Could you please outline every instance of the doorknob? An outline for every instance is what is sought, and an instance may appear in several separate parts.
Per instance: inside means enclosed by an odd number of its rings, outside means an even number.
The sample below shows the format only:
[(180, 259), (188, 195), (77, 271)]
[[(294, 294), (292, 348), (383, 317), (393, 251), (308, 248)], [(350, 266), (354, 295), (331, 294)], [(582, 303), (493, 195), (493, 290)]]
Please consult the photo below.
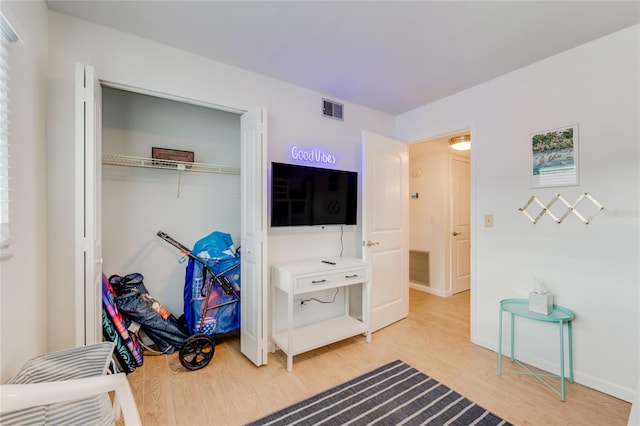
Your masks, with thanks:
[(379, 244), (379, 242), (373, 242), (369, 240), (368, 239), (366, 243), (367, 247), (371, 247), (371, 246)]
[(461, 233), (455, 231), (451, 234), (454, 236), (457, 236), (461, 234)]

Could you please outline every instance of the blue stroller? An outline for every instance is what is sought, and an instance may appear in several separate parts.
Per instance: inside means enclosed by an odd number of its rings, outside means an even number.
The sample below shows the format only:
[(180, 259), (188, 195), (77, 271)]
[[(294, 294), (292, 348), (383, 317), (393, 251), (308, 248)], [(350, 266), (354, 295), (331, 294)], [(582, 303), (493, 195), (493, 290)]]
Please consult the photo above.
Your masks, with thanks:
[(189, 258), (185, 276), (184, 299), (184, 318), (190, 335), (184, 342), (179, 353), (179, 360), (184, 367), (190, 370), (197, 370), (206, 366), (213, 357), (215, 349), (215, 336), (229, 333), (240, 328), (240, 253), (232, 248), (233, 243), (229, 234), (215, 232), (196, 242), (192, 251), (162, 231), (158, 231), (157, 236), (179, 249), (181, 253)]

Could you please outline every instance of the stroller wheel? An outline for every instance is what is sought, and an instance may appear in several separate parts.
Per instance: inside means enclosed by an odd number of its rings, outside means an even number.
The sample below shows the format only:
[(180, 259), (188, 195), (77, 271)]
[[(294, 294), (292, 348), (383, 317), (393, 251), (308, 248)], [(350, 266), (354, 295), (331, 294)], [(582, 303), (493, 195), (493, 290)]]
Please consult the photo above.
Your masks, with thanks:
[(189, 370), (197, 370), (203, 368), (209, 363), (213, 356), (215, 351), (215, 343), (212, 337), (202, 334), (197, 334), (187, 338), (180, 350), (179, 355), (180, 363)]

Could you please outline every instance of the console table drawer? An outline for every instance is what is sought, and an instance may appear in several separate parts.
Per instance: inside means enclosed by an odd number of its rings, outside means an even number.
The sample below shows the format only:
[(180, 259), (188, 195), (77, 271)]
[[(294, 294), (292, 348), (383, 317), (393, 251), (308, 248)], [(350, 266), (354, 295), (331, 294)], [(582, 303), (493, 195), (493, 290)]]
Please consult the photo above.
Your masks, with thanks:
[(368, 281), (368, 268), (359, 268), (354, 270), (335, 272), (303, 277), (298, 278), (295, 283), (295, 292), (306, 291), (327, 288), (332, 288), (339, 286), (348, 285), (352, 283), (360, 283), (364, 281)]

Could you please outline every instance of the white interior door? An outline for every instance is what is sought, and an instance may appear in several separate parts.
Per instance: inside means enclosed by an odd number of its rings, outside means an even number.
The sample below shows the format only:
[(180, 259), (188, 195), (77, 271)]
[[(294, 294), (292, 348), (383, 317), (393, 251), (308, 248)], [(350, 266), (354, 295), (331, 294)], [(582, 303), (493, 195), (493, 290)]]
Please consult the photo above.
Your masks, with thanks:
[(363, 131), (363, 177), (363, 254), (372, 264), (371, 330), (375, 331), (408, 316), (409, 303), (408, 294), (409, 285), (408, 266), (409, 187), (408, 182), (408, 148), (405, 143), (365, 131)]
[(101, 87), (93, 67), (76, 63), (76, 110), (75, 189), (75, 203), (76, 245), (75, 250), (76, 316), (76, 326), (75, 341), (77, 346), (102, 342), (102, 267), (101, 188)]
[(241, 352), (258, 366), (267, 364), (267, 322), (265, 318), (267, 312), (266, 233), (267, 219), (266, 202), (267, 198), (266, 131), (266, 109), (247, 112), (241, 116), (241, 267), (242, 274), (241, 287)]
[(457, 293), (470, 289), (470, 249), (471, 245), (470, 238), (470, 165), (468, 161), (453, 158), (451, 162), (452, 180), (451, 200), (452, 204), (451, 261), (452, 293)]

